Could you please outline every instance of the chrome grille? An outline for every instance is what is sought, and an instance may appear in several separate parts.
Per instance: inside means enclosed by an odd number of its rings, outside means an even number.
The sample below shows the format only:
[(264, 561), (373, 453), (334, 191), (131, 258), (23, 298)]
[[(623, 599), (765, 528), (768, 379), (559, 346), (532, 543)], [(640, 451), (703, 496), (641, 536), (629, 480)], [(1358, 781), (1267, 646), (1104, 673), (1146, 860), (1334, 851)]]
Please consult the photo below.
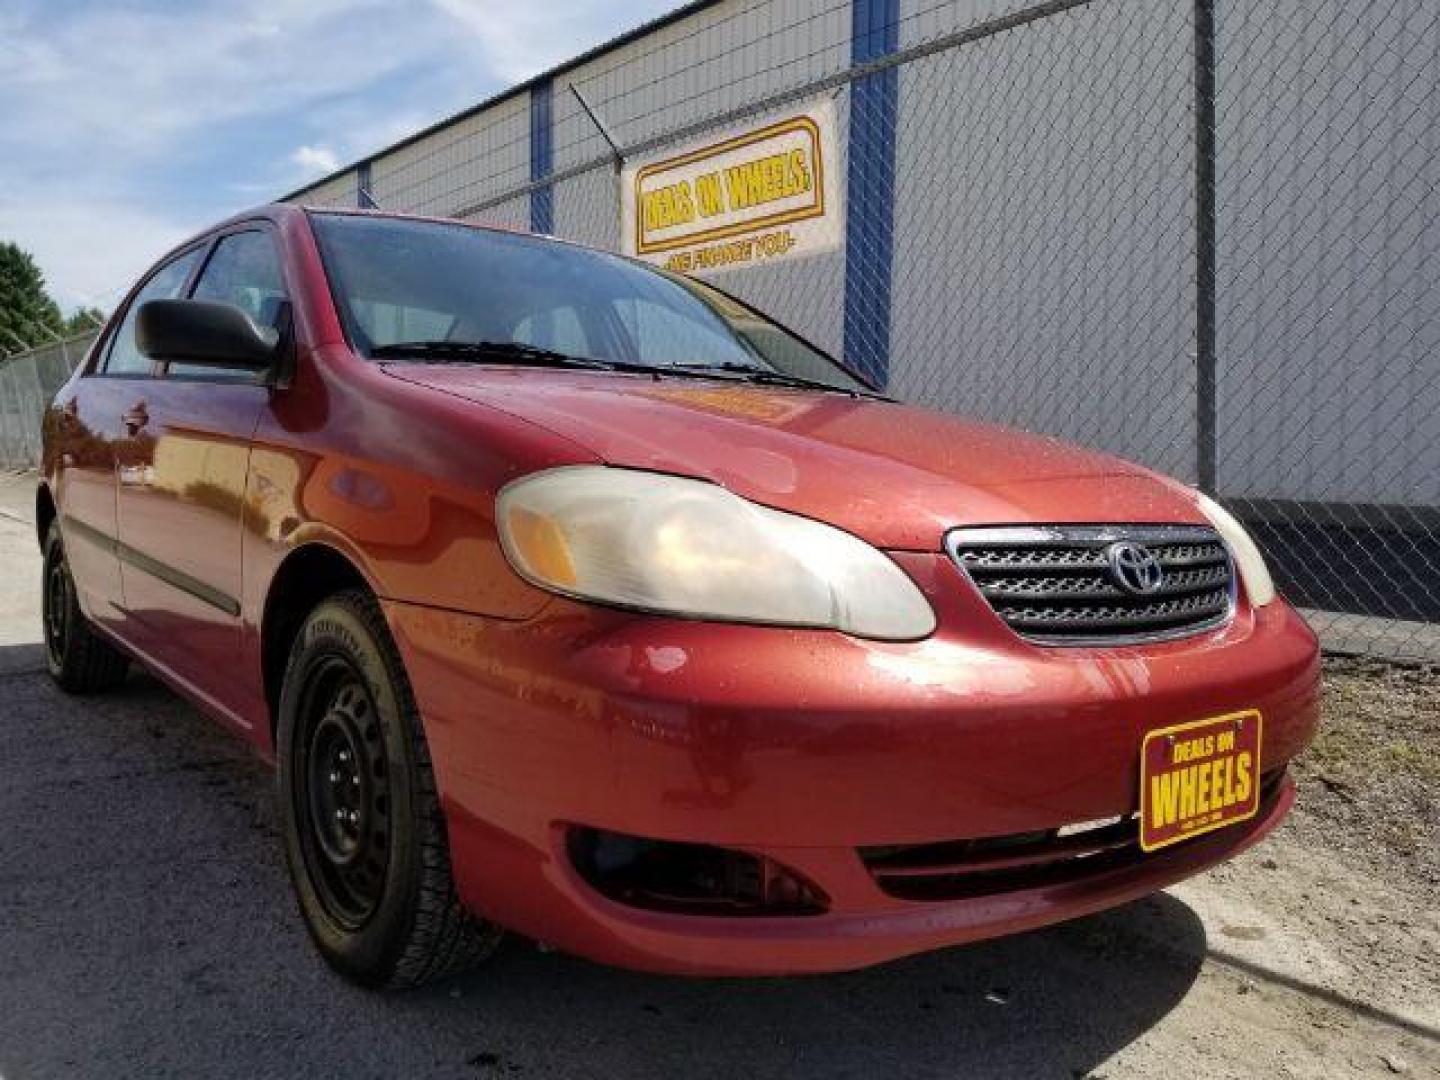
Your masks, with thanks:
[[(1023, 638), (1046, 644), (1125, 644), (1186, 636), (1222, 625), (1232, 614), (1235, 588), (1233, 564), (1216, 530), (1200, 526), (1048, 526), (957, 529), (945, 538), (948, 551), (1000, 617)], [(1124, 589), (1111, 569), (1109, 551), (1123, 541), (1141, 545), (1157, 558), (1164, 574), (1158, 587), (1142, 595)]]

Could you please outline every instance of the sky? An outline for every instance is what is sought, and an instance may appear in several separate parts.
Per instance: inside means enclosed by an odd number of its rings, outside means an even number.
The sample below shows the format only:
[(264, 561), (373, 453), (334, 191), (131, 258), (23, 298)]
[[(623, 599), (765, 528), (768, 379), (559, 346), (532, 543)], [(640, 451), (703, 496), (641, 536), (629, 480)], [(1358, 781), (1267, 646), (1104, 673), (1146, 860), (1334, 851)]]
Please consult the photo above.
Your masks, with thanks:
[(681, 0), (175, 0), (0, 0), (0, 241), (15, 241), (35, 256), (56, 299), (67, 311), (85, 304), (108, 309), (155, 258), (184, 237), (240, 209), (266, 202), (676, 7)]

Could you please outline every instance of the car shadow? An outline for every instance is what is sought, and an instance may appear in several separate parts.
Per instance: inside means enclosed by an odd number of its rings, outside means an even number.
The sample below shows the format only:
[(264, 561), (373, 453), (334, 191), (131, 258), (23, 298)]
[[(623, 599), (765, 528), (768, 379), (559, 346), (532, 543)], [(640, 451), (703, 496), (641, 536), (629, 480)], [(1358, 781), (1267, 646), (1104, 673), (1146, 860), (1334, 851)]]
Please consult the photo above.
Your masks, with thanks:
[[(395, 1000), (397, 1011), (432, 1018), (437, 1010), (474, 1017), (474, 1051), (466, 1060), (502, 1071), (514, 1067), (547, 1075), (568, 1060), (589, 1059), (600, 1075), (733, 1075), (739, 1068), (764, 1077), (1083, 1077), (1151, 1028), (1182, 1000), (1197, 977), (1207, 948), (1203, 925), (1192, 909), (1166, 893), (1120, 909), (1037, 932), (914, 957), (860, 972), (832, 976), (777, 979), (698, 980), (649, 976), (609, 970), (571, 957), (542, 954), (527, 943), (506, 951), (487, 970)], [(568, 1022), (583, 1009), (584, 1025)]]
[(408, 994), (376, 994), (354, 988), (325, 969), (309, 945), (294, 909), (275, 826), (270, 772), (239, 743), (147, 677), (133, 676), (120, 690), (97, 698), (69, 698), (48, 683), (38, 646), (0, 646), (0, 735), (9, 752), (0, 787), (0, 957), (0, 1075), (94, 1074), (633, 1077), (1084, 1077), (1155, 1025), (1181, 1001), (1197, 978), (1207, 947), (1203, 924), (1192, 910), (1169, 893), (1039, 932), (929, 954), (846, 975), (784, 979), (690, 980), (619, 972), (512, 940), (485, 969)]

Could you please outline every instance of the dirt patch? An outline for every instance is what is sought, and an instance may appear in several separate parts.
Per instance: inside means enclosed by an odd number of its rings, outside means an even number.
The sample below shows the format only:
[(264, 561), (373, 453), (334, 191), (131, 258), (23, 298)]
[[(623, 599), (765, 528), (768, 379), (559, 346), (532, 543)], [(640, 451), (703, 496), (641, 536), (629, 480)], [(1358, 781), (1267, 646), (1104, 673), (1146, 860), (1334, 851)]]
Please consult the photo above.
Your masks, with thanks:
[(1294, 768), (1301, 793), (1292, 826), (1298, 840), (1343, 855), (1347, 862), (1366, 866), (1398, 887), (1421, 890), (1432, 896), (1440, 884), (1440, 667), (1405, 666), (1364, 659), (1326, 657), (1322, 725), (1314, 744)]

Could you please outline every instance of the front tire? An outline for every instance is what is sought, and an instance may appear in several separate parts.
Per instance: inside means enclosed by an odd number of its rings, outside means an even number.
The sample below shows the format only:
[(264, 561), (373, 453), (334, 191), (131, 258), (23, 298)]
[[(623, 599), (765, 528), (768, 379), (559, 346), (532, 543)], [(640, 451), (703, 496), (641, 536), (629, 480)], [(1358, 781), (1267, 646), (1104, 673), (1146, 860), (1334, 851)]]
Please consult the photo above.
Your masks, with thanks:
[(48, 672), (57, 685), (68, 694), (92, 694), (113, 688), (125, 679), (129, 660), (107, 641), (100, 637), (81, 611), (73, 577), (69, 567), (58, 523), (52, 523), (46, 534), (43, 557), (42, 619)]
[(463, 970), (487, 958), (500, 943), (501, 929), (464, 912), (455, 890), (446, 831), (420, 718), (400, 658), (375, 599), (361, 590), (348, 590), (323, 601), (306, 619), (292, 651), (282, 689), (277, 734), (280, 810), (288, 864), (306, 926), (325, 960), (344, 976), (367, 986), (410, 987)]

